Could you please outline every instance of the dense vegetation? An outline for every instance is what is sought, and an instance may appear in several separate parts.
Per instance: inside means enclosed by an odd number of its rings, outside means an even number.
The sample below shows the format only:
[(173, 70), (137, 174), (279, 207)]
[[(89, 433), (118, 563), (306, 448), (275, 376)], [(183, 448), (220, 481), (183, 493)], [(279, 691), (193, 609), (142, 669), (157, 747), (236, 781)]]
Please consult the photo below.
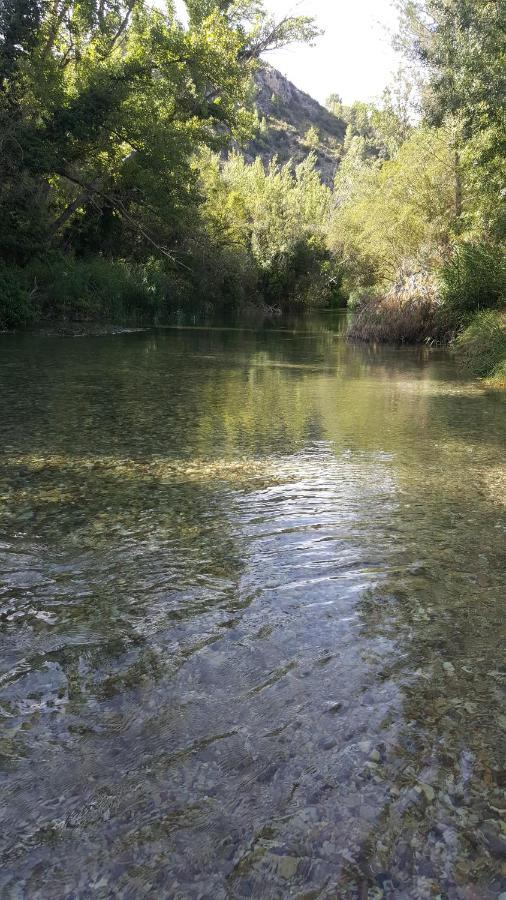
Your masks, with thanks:
[[(318, 127), (308, 127), (299, 142), (308, 152), (302, 163), (245, 162), (240, 147), (261, 145), (263, 124), (254, 105), (253, 75), (262, 51), (294, 41), (311, 41), (317, 32), (312, 20), (300, 16), (272, 22), (259, 0), (187, 0), (186, 22), (179, 21), (169, 1), (164, 11), (141, 0), (5, 0), (0, 13), (0, 327), (17, 327), (47, 318), (159, 321), (180, 309), (199, 308), (222, 310), (347, 302), (358, 309), (350, 332), (354, 339), (409, 342), (452, 340), (461, 359), (479, 375), (504, 373), (504, 308), (506, 301), (504, 161), (506, 134), (504, 117), (506, 0), (403, 0), (400, 40), (410, 65), (409, 77), (402, 71), (377, 105), (356, 103), (346, 107), (335, 93), (327, 104), (344, 139), (335, 149), (337, 169), (333, 190), (321, 183), (317, 167)], [(495, 352), (479, 354), (480, 341), (490, 346), (493, 327)]]
[[(204, 203), (203, 188), (211, 176), (199, 165), (204, 148), (217, 152), (250, 136), (255, 123), (250, 101), (250, 74), (261, 51), (297, 40), (310, 40), (316, 31), (310, 19), (292, 16), (277, 24), (266, 16), (258, 0), (191, 0), (187, 1), (188, 23), (179, 22), (169, 1), (164, 12), (140, 0), (53, 0), (6, 0), (0, 10), (0, 297), (0, 324), (13, 327), (44, 317), (125, 317), (130, 313), (151, 320), (196, 297), (235, 304), (244, 272), (255, 268), (255, 256), (244, 257), (247, 243), (233, 253), (233, 244), (208, 225), (212, 219), (212, 203)], [(254, 296), (262, 292), (257, 280), (270, 280), (263, 259), (256, 279), (254, 270), (248, 288)]]
[(348, 153), (337, 176), (336, 212), (330, 244), (344, 254), (352, 299), (360, 306), (350, 332), (354, 339), (389, 341), (454, 340), (453, 345), (460, 359), (473, 373), (503, 381), (506, 369), (505, 339), (506, 273), (504, 242), (506, 231), (504, 168), (506, 133), (503, 100), (506, 93), (506, 3), (502, 0), (403, 0), (400, 42), (418, 71), (421, 124), (408, 128), (399, 145), (384, 161), (370, 153), (371, 136), (360, 123), (357, 129), (351, 109), (350, 123), (354, 130)]

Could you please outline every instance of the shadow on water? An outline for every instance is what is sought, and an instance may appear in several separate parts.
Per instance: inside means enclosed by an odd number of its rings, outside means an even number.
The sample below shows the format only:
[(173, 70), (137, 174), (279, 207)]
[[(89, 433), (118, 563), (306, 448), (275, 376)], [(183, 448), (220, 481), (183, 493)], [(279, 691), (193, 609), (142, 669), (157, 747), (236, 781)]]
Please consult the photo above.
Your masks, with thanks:
[(8, 897), (133, 896), (201, 897), (490, 898), (506, 890), (504, 810), (504, 712), (500, 707), (504, 670), (505, 399), (461, 378), (445, 354), (346, 346), (335, 327), (321, 320), (300, 327), (226, 330), (196, 328), (82, 339), (25, 336), (0, 338), (2, 442), (0, 461), (0, 630), (3, 648), (0, 675), (2, 789), (0, 890)]

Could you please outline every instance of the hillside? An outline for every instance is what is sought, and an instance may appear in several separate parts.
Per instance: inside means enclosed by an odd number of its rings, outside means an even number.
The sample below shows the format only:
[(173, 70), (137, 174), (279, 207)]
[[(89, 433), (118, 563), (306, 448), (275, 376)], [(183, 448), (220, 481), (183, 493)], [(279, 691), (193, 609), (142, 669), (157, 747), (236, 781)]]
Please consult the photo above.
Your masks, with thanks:
[(332, 114), (314, 99), (299, 89), (279, 72), (264, 62), (255, 75), (257, 92), (256, 105), (261, 125), (258, 135), (246, 148), (245, 153), (248, 160), (260, 156), (266, 163), (276, 155), (282, 164), (292, 159), (297, 163), (302, 161), (313, 148), (304, 140), (310, 127), (318, 132), (318, 141), (315, 147), (320, 174), (324, 183), (332, 185), (346, 129), (345, 123)]

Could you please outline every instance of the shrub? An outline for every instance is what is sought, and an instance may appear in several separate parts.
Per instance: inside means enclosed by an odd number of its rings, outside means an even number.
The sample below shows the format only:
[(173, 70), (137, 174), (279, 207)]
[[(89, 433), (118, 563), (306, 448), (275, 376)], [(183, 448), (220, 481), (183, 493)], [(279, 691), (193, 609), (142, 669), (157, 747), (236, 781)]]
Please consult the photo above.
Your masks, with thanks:
[(506, 383), (506, 313), (497, 311), (485, 310), (476, 314), (467, 328), (458, 335), (453, 342), (452, 346), (461, 365), (473, 375), (489, 378)]
[(443, 341), (448, 327), (441, 309), (441, 302), (435, 281), (429, 274), (422, 272), (411, 274), (401, 272), (391, 289), (382, 297), (363, 297), (348, 330), (349, 340), (397, 344), (410, 344)]
[(37, 318), (38, 312), (36, 286), (30, 287), (26, 273), (19, 267), (7, 268), (0, 264), (0, 330), (7, 329), (25, 327), (30, 324)]
[(166, 270), (159, 260), (150, 259), (142, 264), (132, 264), (122, 260), (111, 260), (100, 256), (82, 260), (54, 252), (45, 258), (36, 258), (26, 267), (0, 268), (0, 327), (7, 328), (25, 327), (45, 319), (69, 321), (133, 321), (143, 323), (156, 322), (180, 294), (180, 285), (172, 272)]
[(149, 267), (133, 266), (121, 260), (112, 261), (101, 257), (78, 260), (68, 257), (55, 257), (48, 267), (40, 263), (39, 283), (44, 284), (44, 294), (51, 316), (77, 320), (128, 318), (139, 320), (151, 320), (162, 300), (160, 288), (152, 279)]
[(440, 274), (442, 299), (446, 305), (450, 307), (465, 318), (471, 313), (481, 309), (498, 308), (506, 303), (506, 257), (501, 247), (479, 243), (466, 242), (457, 245), (441, 268)]

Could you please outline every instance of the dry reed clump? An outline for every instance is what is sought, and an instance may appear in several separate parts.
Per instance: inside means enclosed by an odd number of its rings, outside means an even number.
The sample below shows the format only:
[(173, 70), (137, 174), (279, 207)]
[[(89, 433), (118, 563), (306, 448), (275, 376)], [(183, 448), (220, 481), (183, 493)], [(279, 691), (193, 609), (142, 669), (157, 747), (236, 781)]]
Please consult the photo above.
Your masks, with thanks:
[(441, 311), (441, 301), (435, 279), (426, 272), (409, 273), (401, 272), (392, 286), (384, 296), (369, 299), (361, 304), (349, 327), (348, 340), (357, 341), (397, 344), (413, 344), (427, 342), (443, 342), (449, 338), (447, 325), (444, 321)]

